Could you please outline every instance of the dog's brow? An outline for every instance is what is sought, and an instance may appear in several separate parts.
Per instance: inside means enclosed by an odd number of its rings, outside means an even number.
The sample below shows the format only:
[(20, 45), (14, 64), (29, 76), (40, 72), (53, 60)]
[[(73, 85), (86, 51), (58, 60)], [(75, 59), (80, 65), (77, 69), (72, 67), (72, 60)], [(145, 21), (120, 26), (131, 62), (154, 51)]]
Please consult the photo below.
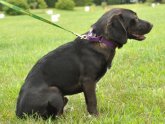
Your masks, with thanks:
[(131, 10), (129, 10), (130, 12), (137, 16), (137, 13)]

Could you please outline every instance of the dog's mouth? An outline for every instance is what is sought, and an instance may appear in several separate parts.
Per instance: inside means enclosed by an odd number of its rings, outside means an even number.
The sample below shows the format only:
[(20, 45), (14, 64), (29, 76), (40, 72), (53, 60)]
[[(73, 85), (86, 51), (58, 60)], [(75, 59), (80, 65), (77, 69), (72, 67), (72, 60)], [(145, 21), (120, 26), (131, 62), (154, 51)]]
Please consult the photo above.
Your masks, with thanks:
[(141, 41), (145, 39), (146, 37), (143, 35), (136, 34), (132, 34), (135, 38), (136, 40), (140, 40)]
[(129, 38), (141, 41), (145, 39), (146, 37), (145, 38), (144, 34), (132, 33), (128, 33), (128, 36)]

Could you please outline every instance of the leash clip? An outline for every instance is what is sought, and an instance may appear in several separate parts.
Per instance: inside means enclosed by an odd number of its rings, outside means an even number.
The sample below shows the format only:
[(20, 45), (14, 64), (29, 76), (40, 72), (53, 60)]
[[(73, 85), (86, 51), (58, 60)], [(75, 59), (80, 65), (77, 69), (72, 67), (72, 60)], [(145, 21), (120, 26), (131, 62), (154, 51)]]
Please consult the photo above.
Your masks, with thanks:
[(80, 38), (83, 39), (87, 39), (87, 35), (80, 35)]
[(81, 35), (73, 32), (73, 34), (81, 38), (82, 39), (87, 39), (87, 36), (85, 35)]

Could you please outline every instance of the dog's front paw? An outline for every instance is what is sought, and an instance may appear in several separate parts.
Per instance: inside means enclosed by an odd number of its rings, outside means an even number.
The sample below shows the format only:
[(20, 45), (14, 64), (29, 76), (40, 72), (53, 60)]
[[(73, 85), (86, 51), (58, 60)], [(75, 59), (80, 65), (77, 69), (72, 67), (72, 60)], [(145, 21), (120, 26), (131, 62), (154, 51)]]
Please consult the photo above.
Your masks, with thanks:
[(88, 116), (95, 116), (95, 117), (99, 116), (99, 114), (97, 110), (93, 110), (95, 111), (88, 111), (90, 115)]

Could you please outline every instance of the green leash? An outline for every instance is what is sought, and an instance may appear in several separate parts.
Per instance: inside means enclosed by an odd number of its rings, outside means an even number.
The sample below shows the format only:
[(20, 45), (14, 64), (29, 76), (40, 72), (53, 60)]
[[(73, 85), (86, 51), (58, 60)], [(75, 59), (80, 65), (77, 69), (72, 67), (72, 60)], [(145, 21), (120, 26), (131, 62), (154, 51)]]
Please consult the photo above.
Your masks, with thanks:
[(0, 0), (0, 3), (12, 9), (27, 15), (29, 15), (29, 16), (39, 20), (47, 23), (59, 28), (71, 33), (81, 38), (82, 38), (82, 36), (76, 33), (64, 28), (63, 27), (58, 25), (54, 23), (39, 16), (32, 13), (17, 6), (11, 4), (2, 0)]

